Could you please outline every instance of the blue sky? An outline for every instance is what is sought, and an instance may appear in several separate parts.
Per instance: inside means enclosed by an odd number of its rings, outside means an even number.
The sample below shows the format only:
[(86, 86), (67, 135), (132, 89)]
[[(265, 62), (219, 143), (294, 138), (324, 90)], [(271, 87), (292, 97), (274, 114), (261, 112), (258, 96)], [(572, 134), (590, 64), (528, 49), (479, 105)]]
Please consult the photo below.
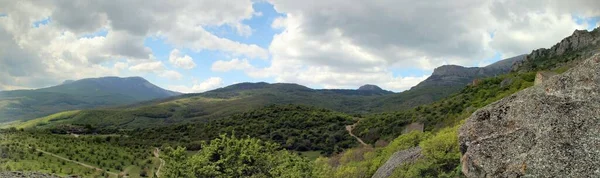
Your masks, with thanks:
[[(184, 55), (188, 55), (194, 59), (197, 67), (191, 70), (176, 69), (168, 64), (169, 52), (175, 48), (171, 45), (167, 44), (164, 39), (152, 37), (147, 37), (144, 42), (145, 46), (151, 48), (154, 55), (158, 59), (164, 62), (170, 70), (176, 70), (185, 76), (183, 80), (175, 81), (170, 80), (154, 75), (145, 75), (146, 78), (163, 86), (170, 85), (189, 85), (189, 81), (196, 80), (201, 81), (211, 77), (218, 77), (222, 78), (225, 85), (235, 84), (241, 82), (258, 82), (262, 81), (269, 82), (274, 82), (273, 78), (263, 78), (257, 79), (249, 77), (242, 71), (215, 72), (210, 69), (214, 61), (221, 60), (230, 60), (231, 57), (226, 53), (218, 51), (211, 51), (205, 50), (198, 52), (188, 49), (180, 49)], [(277, 13), (273, 7), (273, 5), (266, 2), (258, 2), (253, 4), (254, 11), (262, 15), (254, 16), (253, 18), (241, 21), (252, 28), (252, 35), (248, 36), (240, 36), (232, 27), (228, 26), (207, 27), (206, 30), (221, 38), (225, 38), (247, 44), (255, 44), (267, 50), (274, 36), (282, 30), (273, 29), (271, 25), (276, 18), (286, 16), (283, 14)], [(248, 59), (253, 66), (260, 67), (267, 67), (269, 64), (268, 60), (256, 59)]]
[[(162, 2), (138, 4), (119, 2), (91, 1), (79, 4), (28, 3), (0, 2), (0, 45), (12, 50), (0, 55), (0, 68), (30, 71), (24, 75), (4, 69), (0, 74), (7, 77), (0, 79), (0, 90), (38, 88), (58, 84), (65, 80), (107, 76), (141, 76), (164, 88), (187, 92), (200, 92), (241, 82), (277, 82), (296, 83), (314, 88), (336, 88), (353, 89), (365, 84), (374, 84), (391, 91), (403, 91), (426, 79), (436, 67), (447, 64), (463, 65), (468, 67), (488, 65), (501, 59), (527, 53), (534, 49), (551, 46), (578, 29), (594, 29), (600, 20), (598, 10), (592, 4), (598, 3), (587, 0), (574, 0), (568, 8), (559, 3), (523, 4), (516, 0), (493, 3), (488, 1), (468, 2), (471, 6), (463, 7), (461, 2), (442, 4), (436, 1), (424, 1), (418, 4), (406, 4), (392, 0), (383, 0), (390, 5), (383, 6), (369, 1), (349, 0), (341, 6), (334, 1), (317, 1), (310, 3), (286, 0), (262, 1), (249, 0), (229, 1), (192, 0), (185, 2)], [(134, 13), (128, 13), (132, 8), (139, 9)], [(157, 5), (171, 8), (162, 10)]]

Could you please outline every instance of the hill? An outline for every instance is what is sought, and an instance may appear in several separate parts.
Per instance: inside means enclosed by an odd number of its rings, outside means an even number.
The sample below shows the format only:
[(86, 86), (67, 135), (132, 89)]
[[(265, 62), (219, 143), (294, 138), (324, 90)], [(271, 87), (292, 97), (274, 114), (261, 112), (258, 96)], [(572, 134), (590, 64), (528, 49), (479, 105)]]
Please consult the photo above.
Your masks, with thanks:
[(315, 90), (300, 85), (280, 83), (270, 84), (263, 82), (259, 83), (242, 83), (198, 94), (187, 94), (166, 99), (139, 103), (125, 108), (96, 109), (65, 112), (27, 122), (21, 126), (49, 125), (75, 123), (84, 125), (89, 124), (95, 127), (120, 128), (138, 128), (157, 127), (181, 123), (204, 122), (213, 119), (220, 119), (231, 115), (250, 111), (272, 105), (283, 105), (288, 104), (307, 105), (349, 113), (367, 112), (371, 104), (378, 99), (393, 94), (392, 92), (381, 90)]
[(62, 84), (46, 88), (31, 90), (0, 91), (0, 122), (19, 120), (26, 120), (62, 111), (71, 110), (92, 108), (130, 104), (142, 101), (169, 97), (179, 95), (179, 93), (163, 89), (155, 85), (140, 77), (118, 78), (120, 77), (105, 77), (101, 78), (91, 78), (74, 81), (66, 81)]
[(471, 84), (477, 79), (481, 79), (505, 74), (511, 71), (513, 64), (523, 60), (526, 55), (517, 56), (501, 60), (484, 67), (466, 67), (454, 65), (446, 65), (436, 68), (430, 77), (408, 90), (396, 95), (385, 98), (377, 102), (378, 109), (373, 109), (380, 112), (385, 112), (409, 109), (417, 106), (434, 102), (458, 92), (463, 89), (466, 85)]
[[(68, 113), (70, 120), (60, 119), (64, 122), (76, 122), (82, 124), (87, 124), (125, 128), (133, 128), (154, 127), (179, 123), (189, 123), (225, 117), (233, 114), (251, 111), (251, 110), (275, 104), (294, 104), (315, 106), (349, 114), (366, 114), (378, 112), (385, 112), (409, 109), (419, 105), (431, 103), (458, 91), (476, 78), (498, 75), (510, 71), (512, 64), (523, 57), (519, 56), (504, 60), (486, 67), (481, 68), (477, 67), (469, 68), (457, 66), (444, 66), (435, 70), (433, 75), (412, 89), (399, 93), (384, 90), (374, 85), (365, 85), (356, 90), (328, 89), (312, 89), (298, 84), (282, 83), (269, 84), (264, 82), (254, 83), (240, 83), (202, 93), (180, 95), (176, 97), (139, 103), (120, 109), (101, 109), (87, 110)], [(48, 120), (47, 117), (40, 120)]]

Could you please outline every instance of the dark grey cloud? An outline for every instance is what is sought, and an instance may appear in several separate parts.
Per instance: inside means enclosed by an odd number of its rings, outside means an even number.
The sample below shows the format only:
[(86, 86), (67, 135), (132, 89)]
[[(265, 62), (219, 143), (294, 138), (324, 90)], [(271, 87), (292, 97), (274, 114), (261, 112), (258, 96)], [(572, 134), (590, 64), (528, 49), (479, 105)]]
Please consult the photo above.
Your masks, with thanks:
[(35, 52), (20, 48), (18, 44), (16, 44), (11, 35), (6, 32), (5, 30), (0, 28), (0, 51), (0, 90), (13, 89), (9, 86), (24, 86), (36, 87), (45, 86), (56, 81), (48, 78), (46, 74), (45, 66), (41, 63), (41, 59), (37, 56)]

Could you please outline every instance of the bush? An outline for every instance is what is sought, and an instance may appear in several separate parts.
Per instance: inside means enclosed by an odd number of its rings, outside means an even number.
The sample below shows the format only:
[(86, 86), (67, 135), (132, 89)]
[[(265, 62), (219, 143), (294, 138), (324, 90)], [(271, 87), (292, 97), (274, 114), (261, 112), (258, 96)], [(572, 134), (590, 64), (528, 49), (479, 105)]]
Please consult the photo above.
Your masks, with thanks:
[(309, 177), (312, 172), (312, 168), (306, 159), (297, 155), (284, 150), (280, 150), (276, 144), (268, 142), (264, 142), (258, 139), (252, 138), (239, 139), (234, 136), (229, 137), (222, 134), (220, 137), (213, 140), (208, 144), (204, 145), (198, 153), (189, 157), (186, 156), (185, 149), (180, 147), (176, 149), (167, 148), (167, 166), (165, 169), (164, 177), (293, 177)]

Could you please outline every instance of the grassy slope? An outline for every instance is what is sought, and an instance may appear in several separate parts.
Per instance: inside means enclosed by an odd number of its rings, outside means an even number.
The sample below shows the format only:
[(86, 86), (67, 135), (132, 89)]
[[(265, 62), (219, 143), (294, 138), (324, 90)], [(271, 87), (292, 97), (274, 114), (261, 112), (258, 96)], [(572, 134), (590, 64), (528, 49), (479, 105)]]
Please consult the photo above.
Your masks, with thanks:
[[(5, 154), (4, 156), (0, 156), (0, 171), (37, 171), (62, 175), (78, 175), (86, 177), (103, 175), (103, 171), (99, 171), (70, 162), (35, 150), (39, 149), (71, 160), (80, 162), (115, 173), (129, 174), (130, 177), (140, 177), (141, 170), (146, 170), (147, 175), (151, 177), (159, 163), (152, 155), (150, 148), (127, 147), (119, 146), (115, 141), (108, 141), (107, 137), (90, 136), (84, 137), (76, 137), (65, 135), (58, 135), (43, 133), (18, 131), (16, 130), (0, 130), (2, 137), (0, 137), (0, 153)], [(118, 137), (110, 137), (111, 140), (118, 139)], [(112, 177), (117, 176), (106, 174)]]

